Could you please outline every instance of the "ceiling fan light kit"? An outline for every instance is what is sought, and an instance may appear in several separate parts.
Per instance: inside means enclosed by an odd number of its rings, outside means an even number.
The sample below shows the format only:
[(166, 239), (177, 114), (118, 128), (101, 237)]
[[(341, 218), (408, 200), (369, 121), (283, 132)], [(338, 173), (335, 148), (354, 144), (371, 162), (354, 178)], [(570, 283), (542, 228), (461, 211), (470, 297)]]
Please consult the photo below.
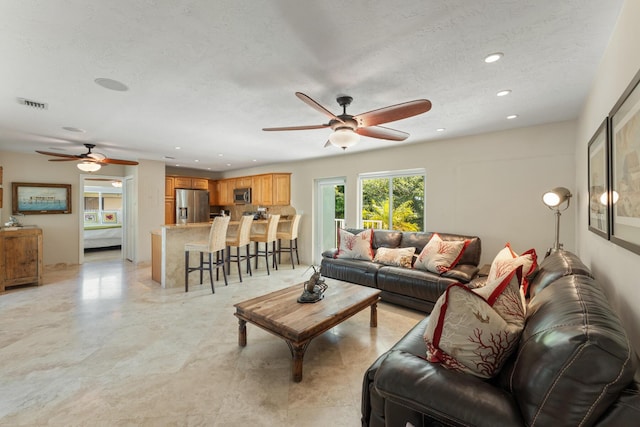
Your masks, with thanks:
[(295, 92), (298, 98), (330, 119), (328, 123), (319, 125), (262, 128), (266, 131), (285, 131), (330, 128), (334, 131), (329, 136), (329, 143), (324, 146), (333, 145), (345, 149), (358, 143), (361, 136), (394, 141), (403, 141), (409, 137), (408, 133), (378, 125), (415, 116), (429, 111), (432, 105), (430, 101), (425, 99), (419, 99), (374, 110), (354, 116), (346, 113), (346, 107), (352, 102), (353, 98), (345, 95), (339, 96), (335, 99), (343, 109), (342, 114), (335, 115), (308, 96), (300, 92)]
[(343, 149), (343, 150), (354, 145), (358, 143), (360, 139), (360, 135), (356, 133), (350, 128), (341, 127), (343, 128), (338, 128), (329, 136), (329, 140), (331, 144), (335, 146)]
[(93, 172), (97, 171), (101, 169), (101, 165), (92, 161), (85, 160), (77, 164), (77, 168), (85, 172)]

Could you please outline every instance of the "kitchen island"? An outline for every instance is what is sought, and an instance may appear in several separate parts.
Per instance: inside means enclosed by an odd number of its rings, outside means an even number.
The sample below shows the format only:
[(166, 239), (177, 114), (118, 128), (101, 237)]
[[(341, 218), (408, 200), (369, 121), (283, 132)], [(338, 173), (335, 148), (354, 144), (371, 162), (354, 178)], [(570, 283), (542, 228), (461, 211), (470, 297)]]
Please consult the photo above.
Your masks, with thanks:
[[(186, 243), (190, 242), (207, 240), (211, 226), (211, 222), (176, 224), (163, 225), (160, 229), (152, 231), (152, 279), (160, 283), (163, 288), (173, 288), (180, 287), (184, 288), (185, 263), (184, 248)], [(254, 220), (252, 227), (255, 231), (266, 226), (267, 220)], [(189, 285), (199, 285), (199, 275), (194, 274), (189, 276)], [(230, 221), (229, 230), (231, 231), (239, 225), (239, 221)], [(279, 226), (290, 223), (290, 219), (280, 219)]]

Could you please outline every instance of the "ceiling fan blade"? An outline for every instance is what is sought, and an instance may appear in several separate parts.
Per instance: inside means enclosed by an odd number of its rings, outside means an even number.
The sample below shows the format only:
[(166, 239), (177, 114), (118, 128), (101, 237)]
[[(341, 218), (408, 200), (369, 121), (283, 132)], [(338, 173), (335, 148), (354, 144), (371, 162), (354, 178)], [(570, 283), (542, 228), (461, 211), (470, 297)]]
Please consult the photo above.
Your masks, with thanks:
[(61, 153), (51, 152), (36, 150), (37, 153), (45, 155), (60, 157), (69, 158), (67, 159), (75, 160), (79, 158), (78, 156), (74, 155), (67, 154)]
[(329, 124), (324, 124), (320, 125), (315, 125), (301, 126), (279, 127), (265, 128), (261, 129), (264, 131), (283, 131), (298, 130), (302, 130), (319, 129), (326, 128), (330, 126)]
[(57, 162), (68, 161), (74, 161), (81, 160), (78, 158), (59, 158), (55, 159), (49, 159), (49, 161)]
[(341, 123), (344, 123), (344, 121), (332, 113), (321, 105), (305, 94), (300, 92), (295, 92), (296, 96), (308, 105), (320, 112), (324, 114), (333, 120), (336, 120)]
[(113, 164), (126, 165), (136, 165), (140, 164), (136, 161), (132, 161), (117, 159), (109, 158), (105, 158), (100, 160), (96, 160), (95, 162), (103, 165)]
[(360, 135), (375, 138), (396, 141), (402, 141), (408, 138), (409, 134), (405, 132), (401, 131), (380, 126), (374, 126), (372, 127), (368, 127), (358, 128), (354, 131)]
[(395, 121), (424, 113), (430, 110), (432, 106), (431, 101), (424, 99), (416, 100), (390, 106), (360, 114), (353, 117), (357, 122), (359, 127), (367, 127)]

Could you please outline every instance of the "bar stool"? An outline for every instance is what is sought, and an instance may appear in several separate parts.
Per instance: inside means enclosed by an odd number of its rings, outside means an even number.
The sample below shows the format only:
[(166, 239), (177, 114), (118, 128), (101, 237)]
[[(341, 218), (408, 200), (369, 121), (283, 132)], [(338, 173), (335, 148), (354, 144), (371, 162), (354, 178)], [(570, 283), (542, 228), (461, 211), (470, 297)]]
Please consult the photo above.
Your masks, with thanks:
[[(216, 253), (216, 280), (219, 280), (219, 268), (222, 267), (225, 285), (227, 285), (227, 277), (224, 268), (224, 255), (226, 235), (230, 217), (216, 217), (214, 220), (210, 229), (208, 241), (202, 241), (190, 242), (185, 244), (185, 292), (188, 292), (188, 283), (189, 273), (196, 271), (200, 271), (200, 284), (203, 284), (203, 271), (208, 269), (210, 276), (210, 280), (212, 293), (215, 293), (212, 266), (213, 268), (212, 254)], [(200, 253), (200, 263), (198, 267), (189, 267), (189, 255), (191, 251)], [(204, 253), (208, 253), (208, 261), (205, 265), (204, 258)]]
[[(296, 214), (290, 223), (290, 227), (287, 231), (277, 232), (277, 241), (278, 263), (281, 263), (281, 254), (284, 250), (288, 250), (290, 256), (292, 268), (295, 269), (293, 254), (294, 249), (296, 256), (298, 266), (299, 264), (299, 257), (297, 243), (299, 223), (302, 215), (300, 214)], [(289, 247), (283, 247), (281, 241), (283, 240), (289, 240)]]
[[(277, 271), (276, 254), (276, 249), (277, 229), (280, 215), (270, 215), (267, 221), (265, 232), (261, 234), (251, 234), (250, 240), (255, 243), (255, 259), (256, 257), (255, 268), (258, 269), (258, 262), (260, 255), (264, 254), (267, 268), (267, 273), (270, 274), (269, 269), (269, 255), (273, 256), (273, 265)], [(259, 251), (259, 243), (265, 243), (265, 251)], [(269, 250), (269, 245), (270, 243), (273, 249)]]
[[(227, 236), (226, 240), (227, 252), (227, 270), (230, 274), (230, 261), (237, 262), (239, 278), (240, 282), (242, 282), (241, 269), (240, 262), (246, 260), (247, 264), (247, 271), (251, 277), (252, 273), (250, 263), (250, 233), (253, 220), (253, 216), (245, 215), (241, 217), (241, 218), (237, 233), (233, 235)], [(240, 247), (246, 247), (246, 255), (241, 257), (240, 253)], [(236, 248), (236, 255), (232, 255), (231, 250), (232, 246)]]

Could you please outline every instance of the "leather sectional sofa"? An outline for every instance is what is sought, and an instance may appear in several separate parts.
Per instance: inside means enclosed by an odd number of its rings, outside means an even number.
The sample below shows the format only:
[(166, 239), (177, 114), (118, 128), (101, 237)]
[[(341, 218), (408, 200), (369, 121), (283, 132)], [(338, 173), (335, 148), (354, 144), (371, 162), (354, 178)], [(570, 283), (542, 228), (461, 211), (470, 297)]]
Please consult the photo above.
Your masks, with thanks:
[(387, 352), (379, 357), (364, 375), (362, 398), (362, 425), (371, 427), (390, 426), (591, 426), (631, 426), (640, 423), (640, 385), (638, 381), (637, 359), (618, 318), (609, 305), (603, 292), (589, 270), (574, 254), (564, 251), (555, 251), (545, 258), (530, 283), (525, 325), (516, 350), (496, 377), (487, 381), (472, 375), (449, 370), (438, 364), (425, 361), (426, 349), (423, 335), (429, 317), (420, 322)]
[[(325, 251), (321, 262), (321, 275), (327, 277), (380, 289), (382, 300), (425, 312), (430, 312), (433, 305), (450, 284), (459, 282), (468, 283), (477, 275), (481, 254), (481, 242), (479, 237), (442, 233), (438, 233), (442, 240), (463, 240), (468, 239), (469, 243), (455, 267), (444, 273), (438, 274), (423, 270), (385, 265), (367, 260), (336, 258), (337, 249)], [(380, 248), (397, 248), (416, 247), (415, 255), (419, 254), (432, 236), (433, 232), (406, 232), (375, 229), (373, 233), (373, 250)], [(364, 229), (347, 229), (350, 233), (357, 234)]]

